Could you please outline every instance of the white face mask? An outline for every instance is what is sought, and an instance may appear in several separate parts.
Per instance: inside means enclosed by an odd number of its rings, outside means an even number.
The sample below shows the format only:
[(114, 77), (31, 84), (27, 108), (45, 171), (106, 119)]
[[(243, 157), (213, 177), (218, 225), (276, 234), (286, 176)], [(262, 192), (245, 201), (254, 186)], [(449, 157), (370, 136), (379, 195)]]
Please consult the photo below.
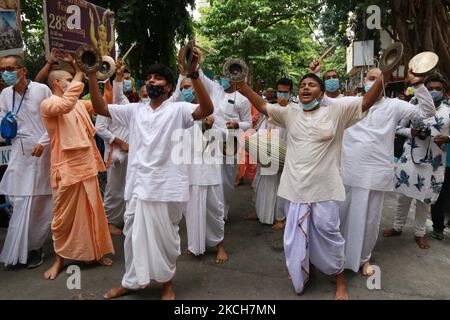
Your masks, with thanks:
[(150, 104), (151, 100), (150, 98), (144, 98), (140, 100), (142, 101), (141, 102), (145, 104)]

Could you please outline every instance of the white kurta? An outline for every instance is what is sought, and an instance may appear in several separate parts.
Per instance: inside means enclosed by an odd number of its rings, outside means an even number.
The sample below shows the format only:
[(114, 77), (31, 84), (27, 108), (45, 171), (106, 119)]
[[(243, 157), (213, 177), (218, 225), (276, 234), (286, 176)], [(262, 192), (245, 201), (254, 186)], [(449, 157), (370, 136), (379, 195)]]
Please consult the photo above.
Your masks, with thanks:
[[(49, 145), (50, 141), (46, 130), (40, 115), (40, 103), (52, 95), (50, 89), (45, 85), (33, 82), (30, 82), (28, 90), (24, 98), (22, 107), (17, 117), (18, 121), (18, 130), (17, 137), (12, 140), (12, 146), (9, 164), (0, 184), (0, 193), (5, 195), (16, 196), (51, 195), (52, 193), (50, 183), (50, 150)], [(4, 89), (0, 96), (0, 117), (3, 118), (7, 112), (12, 111), (12, 107), (13, 91), (11, 87)], [(44, 145), (44, 150), (42, 156), (38, 158), (30, 155), (37, 144)], [(16, 112), (22, 98), (16, 91), (15, 106)]]
[[(270, 170), (261, 170), (260, 165), (258, 165), (258, 173), (257, 171), (258, 178), (255, 184), (254, 183), (256, 196), (255, 205), (256, 213), (260, 222), (263, 224), (272, 224), (276, 221), (282, 221), (285, 217), (285, 208), (287, 204), (287, 200), (277, 196), (281, 175), (279, 172), (270, 172)], [(274, 130), (278, 130), (278, 137), (286, 142), (287, 134), (286, 129), (281, 128), (272, 124), (268, 123), (266, 118), (259, 125), (258, 134), (263, 135)], [(289, 104), (287, 107), (291, 107)]]
[[(378, 235), (384, 196), (378, 192), (392, 191), (394, 178), (394, 140), (396, 127), (401, 120), (410, 120), (414, 118), (429, 118), (435, 114), (435, 107), (431, 96), (426, 88), (422, 85), (414, 91), (419, 100), (419, 105), (413, 105), (398, 99), (383, 99), (376, 103), (369, 111), (367, 117), (345, 131), (342, 158), (342, 178), (346, 186), (347, 198), (341, 205), (341, 231), (344, 235), (346, 242), (346, 268), (357, 271), (361, 265), (369, 260)], [(359, 194), (359, 196), (348, 196), (352, 194)], [(357, 223), (352, 228), (352, 222)], [(362, 203), (367, 200), (371, 203)]]
[[(17, 138), (12, 139), (12, 147), (9, 164), (0, 184), (0, 193), (10, 196), (13, 207), (13, 213), (7, 235), (0, 258), (6, 265), (14, 265), (19, 262), (25, 264), (27, 261), (28, 251), (38, 249), (42, 247), (48, 235), (52, 216), (52, 203), (50, 179), (50, 158), (49, 137), (40, 116), (40, 105), (42, 101), (52, 95), (47, 86), (34, 82), (30, 82), (20, 110), (17, 116), (18, 124)], [(0, 94), (0, 118), (4, 117), (8, 111), (12, 111), (13, 87), (8, 87)], [(37, 144), (44, 145), (43, 155), (39, 158), (30, 155)], [(15, 104), (16, 113), (22, 98), (16, 91)]]
[(124, 217), (125, 223), (124, 231), (125, 237), (125, 259), (126, 269), (122, 284), (125, 288), (134, 289), (148, 285), (152, 279), (162, 283), (171, 280), (175, 273), (176, 260), (180, 253), (180, 240), (178, 232), (178, 225), (182, 216), (182, 208), (189, 197), (189, 180), (187, 168), (185, 164), (176, 163), (172, 153), (177, 145), (176, 139), (172, 139), (172, 135), (179, 129), (186, 129), (195, 124), (192, 115), (197, 106), (189, 103), (177, 103), (167, 100), (160, 107), (154, 110), (147, 104), (110, 105), (109, 110), (113, 122), (129, 128), (129, 139), (130, 143), (125, 196), (127, 203), (127, 209)]
[[(200, 73), (202, 81), (212, 100), (214, 105), (214, 112), (213, 116), (215, 119), (214, 127), (220, 129), (226, 137), (228, 131), (226, 127), (226, 123), (231, 121), (239, 123), (239, 129), (245, 131), (251, 129), (252, 127), (251, 105), (247, 98), (242, 95), (238, 92), (230, 93), (226, 93), (219, 83), (211, 80), (201, 71)], [(235, 188), (234, 184), (237, 173), (237, 167), (236, 156), (233, 160), (231, 157), (224, 157), (224, 165), (222, 165), (222, 186), (224, 194), (225, 208), (225, 219), (227, 219)], [(239, 138), (238, 133), (235, 137)]]

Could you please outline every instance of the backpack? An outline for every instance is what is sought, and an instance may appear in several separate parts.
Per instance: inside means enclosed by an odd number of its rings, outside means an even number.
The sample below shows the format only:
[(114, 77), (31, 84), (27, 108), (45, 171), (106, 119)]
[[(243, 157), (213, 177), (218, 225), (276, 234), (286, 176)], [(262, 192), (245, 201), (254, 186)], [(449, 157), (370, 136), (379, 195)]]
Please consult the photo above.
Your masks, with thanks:
[(5, 117), (1, 120), (0, 126), (0, 131), (1, 137), (8, 141), (9, 141), (17, 136), (18, 126), (16, 116), (20, 111), (25, 96), (28, 89), (28, 86), (27, 86), (23, 95), (18, 109), (16, 114), (14, 113), (15, 111), (15, 89), (13, 89), (13, 106), (12, 111), (8, 112)]

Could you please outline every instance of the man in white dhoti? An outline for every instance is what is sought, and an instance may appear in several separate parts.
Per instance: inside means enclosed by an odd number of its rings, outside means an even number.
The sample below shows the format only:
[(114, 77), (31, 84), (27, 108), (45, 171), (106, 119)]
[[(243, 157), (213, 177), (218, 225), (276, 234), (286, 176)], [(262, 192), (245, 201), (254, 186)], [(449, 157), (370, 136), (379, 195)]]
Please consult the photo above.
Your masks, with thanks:
[(23, 59), (18, 56), (8, 56), (0, 59), (0, 70), (3, 80), (9, 87), (3, 90), (0, 96), (0, 118), (11, 112), (16, 116), (18, 127), (17, 135), (12, 141), (12, 147), (9, 164), (0, 184), (0, 193), (8, 196), (13, 207), (13, 211), (4, 245), (0, 257), (0, 261), (8, 267), (19, 263), (24, 264), (31, 268), (41, 265), (43, 261), (43, 253), (42, 248), (49, 234), (52, 217), (52, 193), (50, 183), (50, 162), (49, 137), (40, 116), (39, 108), (42, 101), (53, 94), (47, 86), (26, 79), (27, 72)]
[[(277, 170), (261, 170), (261, 165), (258, 164), (257, 179), (255, 179), (254, 188), (256, 195), (255, 203), (256, 217), (262, 224), (270, 224), (274, 230), (282, 230), (285, 225), (287, 201), (277, 195), (281, 176), (281, 172)], [(278, 106), (299, 109), (298, 104), (294, 103), (291, 98), (293, 87), (292, 80), (284, 78), (278, 81), (277, 88)], [(282, 141), (287, 141), (287, 133), (286, 129), (277, 126), (268, 122), (265, 116), (259, 126), (258, 134), (270, 136), (272, 131), (277, 131), (278, 136)]]
[(425, 84), (433, 98), (436, 109), (436, 115), (422, 121), (413, 119), (410, 126), (401, 126), (397, 128), (397, 134), (408, 138), (404, 146), (404, 151), (395, 168), (395, 191), (400, 193), (395, 215), (393, 228), (383, 232), (384, 237), (400, 236), (406, 223), (412, 200), (416, 198), (415, 227), (415, 241), (422, 250), (430, 247), (426, 238), (426, 224), (429, 206), (435, 204), (439, 197), (444, 182), (447, 152), (447, 145), (449, 141), (450, 111), (449, 107), (443, 103), (447, 85), (442, 77), (437, 75), (431, 75), (426, 79)]
[(279, 188), (278, 195), (290, 201), (284, 236), (284, 244), (287, 266), (296, 293), (300, 294), (309, 280), (310, 263), (327, 275), (336, 276), (336, 299), (348, 299), (344, 276), (344, 240), (339, 230), (339, 210), (338, 201), (345, 200), (345, 191), (340, 175), (340, 161), (342, 140), (345, 128), (362, 118), (364, 114), (375, 102), (382, 90), (382, 82), (380, 78), (364, 98), (329, 99), (333, 105), (323, 108), (320, 101), (324, 98), (325, 86), (322, 80), (314, 74), (309, 74), (301, 78), (299, 96), (301, 109), (287, 108), (268, 104), (244, 83), (239, 84), (240, 92), (245, 95), (258, 110), (268, 116), (270, 122), (287, 129), (287, 151), (285, 164)]
[[(215, 260), (216, 263), (225, 263), (228, 259), (228, 255), (224, 246), (224, 231), (225, 227), (224, 216), (224, 205), (221, 181), (221, 168), (220, 164), (223, 158), (218, 154), (213, 156), (214, 150), (218, 150), (218, 140), (212, 142), (210, 139), (218, 134), (211, 134), (214, 121), (212, 117), (208, 117), (203, 121), (197, 121), (195, 125), (189, 129), (191, 136), (191, 145), (192, 163), (188, 165), (189, 173), (190, 196), (184, 213), (186, 220), (188, 243), (188, 251), (192, 254), (196, 256), (204, 254), (207, 247), (213, 247), (217, 248), (217, 252)], [(190, 103), (197, 104), (199, 103), (196, 93), (192, 85), (192, 80), (183, 76), (185, 74), (184, 69), (180, 69), (180, 85), (176, 90), (180, 95), (179, 100)], [(203, 136), (202, 131), (205, 131), (205, 135), (209, 138), (207, 143), (203, 143)]]
[[(105, 153), (104, 158), (107, 165), (107, 181), (104, 198), (104, 205), (105, 211), (108, 221), (110, 233), (113, 235), (121, 235), (124, 223), (125, 203), (124, 196), (128, 158), (128, 151), (129, 147), (128, 140), (129, 131), (127, 127), (122, 126), (118, 124), (113, 124), (110, 118), (99, 115), (96, 120), (96, 125), (97, 133), (105, 142)], [(130, 104), (123, 91), (123, 80), (125, 67), (121, 61), (117, 61), (117, 70), (115, 79), (113, 83), (113, 104), (118, 105), (123, 105)]]
[(185, 129), (194, 125), (194, 121), (204, 118), (213, 113), (213, 105), (196, 71), (199, 59), (198, 50), (194, 48), (194, 58), (187, 75), (191, 79), (199, 100), (199, 106), (187, 103), (174, 103), (170, 98), (174, 87), (175, 81), (172, 71), (166, 67), (158, 64), (150, 66), (147, 84), (147, 91), (151, 100), (150, 104), (106, 105), (100, 94), (95, 73), (89, 74), (91, 100), (97, 113), (111, 118), (113, 122), (129, 128), (129, 158), (125, 190), (126, 210), (124, 217), (125, 223), (124, 231), (125, 239), (125, 274), (120, 285), (106, 293), (105, 298), (112, 299), (147, 286), (153, 281), (163, 284), (162, 300), (176, 299), (171, 283), (176, 271), (176, 261), (180, 253), (180, 240), (178, 230), (183, 208), (189, 197), (189, 185), (187, 167), (183, 164), (176, 164), (172, 156), (172, 150), (177, 144), (172, 137), (175, 130)]
[[(346, 199), (340, 206), (341, 231), (346, 241), (345, 250), (346, 259), (345, 268), (357, 272), (362, 266), (362, 273), (367, 276), (373, 274), (369, 261), (378, 236), (385, 191), (393, 191), (394, 171), (394, 140), (396, 127), (401, 120), (410, 120), (414, 118), (429, 118), (435, 114), (435, 107), (431, 95), (423, 84), (423, 78), (416, 77), (409, 73), (408, 80), (415, 88), (416, 95), (419, 101), (419, 105), (413, 105), (401, 100), (385, 98), (381, 95), (365, 119), (346, 130), (344, 137), (342, 172), (343, 181), (346, 188)], [(366, 92), (370, 90), (371, 86), (380, 79), (382, 72), (378, 69), (370, 69), (365, 80), (365, 86)]]
[[(225, 141), (229, 143), (227, 149), (232, 152), (233, 148), (229, 145), (236, 143), (238, 135), (237, 130), (247, 131), (252, 128), (252, 124), (251, 107), (249, 101), (236, 90), (236, 84), (226, 79), (222, 79), (220, 84), (211, 80), (200, 71), (201, 78), (211, 98), (214, 102), (215, 110), (213, 115), (215, 127), (223, 131), (225, 137)], [(235, 155), (232, 154), (224, 156), (224, 163), (221, 167), (222, 181), (222, 187), (224, 195), (225, 209), (225, 220), (227, 219), (235, 187), (235, 180), (237, 173), (237, 164)], [(233, 150), (239, 150), (236, 145)]]

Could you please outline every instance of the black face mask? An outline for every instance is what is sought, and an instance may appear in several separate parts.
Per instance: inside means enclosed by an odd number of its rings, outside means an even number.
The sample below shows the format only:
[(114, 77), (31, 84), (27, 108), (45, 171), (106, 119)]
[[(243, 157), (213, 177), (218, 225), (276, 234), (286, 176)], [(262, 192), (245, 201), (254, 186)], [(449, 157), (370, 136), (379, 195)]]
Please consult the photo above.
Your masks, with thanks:
[(160, 86), (147, 84), (146, 87), (147, 93), (150, 99), (155, 99), (160, 97), (165, 94), (164, 87), (165, 86)]

